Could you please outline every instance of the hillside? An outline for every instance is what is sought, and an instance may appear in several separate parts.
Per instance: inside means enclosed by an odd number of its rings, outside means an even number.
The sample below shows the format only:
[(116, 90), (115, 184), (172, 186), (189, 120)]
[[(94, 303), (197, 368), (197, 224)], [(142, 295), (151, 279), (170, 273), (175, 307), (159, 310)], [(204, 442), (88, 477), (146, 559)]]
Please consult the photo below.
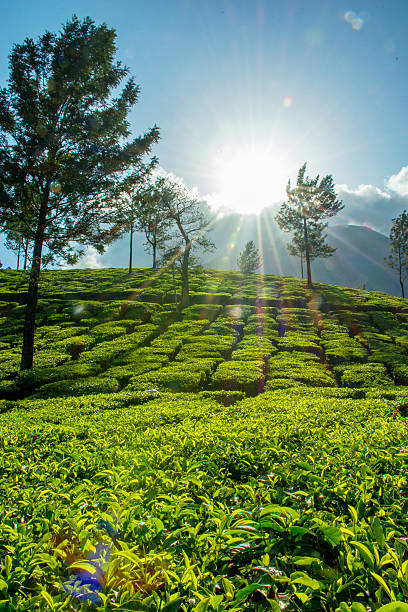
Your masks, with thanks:
[[(333, 219), (327, 230), (329, 244), (337, 249), (334, 256), (326, 260), (313, 261), (312, 270), (314, 278), (317, 282), (330, 283), (358, 288), (363, 287), (368, 290), (384, 291), (397, 296), (401, 295), (396, 273), (386, 266), (384, 260), (389, 254), (389, 241), (388, 237), (367, 227), (352, 225), (337, 225)], [(236, 268), (237, 257), (248, 241), (253, 240), (263, 254), (264, 273), (300, 277), (300, 261), (289, 256), (286, 245), (290, 240), (290, 235), (283, 233), (276, 224), (273, 211), (266, 209), (259, 216), (251, 215), (228, 214), (216, 220), (209, 235), (216, 247), (214, 253), (202, 253), (199, 260), (209, 269), (231, 270)], [(116, 266), (126, 267), (128, 259), (128, 238), (122, 238), (109, 247), (107, 253), (98, 258), (98, 263), (105, 267)], [(143, 250), (144, 236), (136, 233), (134, 243), (134, 261), (138, 267), (151, 266), (151, 257)], [(91, 268), (94, 264), (89, 258), (87, 265)]]
[[(395, 295), (400, 295), (400, 287), (395, 273), (383, 261), (389, 254), (389, 240), (387, 236), (366, 227), (351, 225), (336, 225), (332, 222), (327, 229), (328, 243), (337, 250), (334, 256), (326, 260), (316, 260), (312, 265), (313, 278), (318, 282), (382, 291)], [(263, 255), (264, 273), (288, 275), (300, 277), (300, 263), (298, 259), (289, 256), (286, 245), (290, 240), (290, 235), (283, 233), (277, 225), (271, 211), (266, 210), (259, 217), (251, 216), (243, 218), (238, 215), (227, 215), (215, 223), (211, 235), (216, 247), (215, 256), (203, 255), (202, 259), (207, 267), (218, 269), (235, 269), (238, 252), (242, 251), (247, 241), (254, 240)]]
[(42, 275), (34, 369), (18, 375), (26, 274), (1, 269), (0, 391), (0, 436), (3, 479), (0, 491), (0, 529), (5, 543), (0, 552), (0, 589), (5, 610), (45, 609), (182, 611), (245, 610), (406, 611), (408, 548), (406, 540), (408, 430), (405, 423), (408, 406), (408, 308), (404, 300), (380, 293), (317, 283), (312, 292), (296, 278), (199, 269), (191, 277), (191, 306), (176, 315), (171, 274), (138, 268), (129, 277), (124, 269), (48, 271)]

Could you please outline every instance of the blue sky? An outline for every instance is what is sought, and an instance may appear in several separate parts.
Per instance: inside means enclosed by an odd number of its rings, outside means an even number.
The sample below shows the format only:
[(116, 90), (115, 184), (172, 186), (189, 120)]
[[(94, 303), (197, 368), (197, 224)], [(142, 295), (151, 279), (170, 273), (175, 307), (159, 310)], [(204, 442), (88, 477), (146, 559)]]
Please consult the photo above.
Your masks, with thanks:
[(84, 0), (67, 3), (59, 0), (16, 0), (0, 8), (0, 85), (5, 85), (8, 72), (7, 57), (14, 43), (20, 42), (27, 36), (36, 38), (47, 29), (54, 31), (75, 12), (79, 17), (90, 16), (98, 23), (104, 21), (117, 30), (118, 56), (130, 69), (141, 89), (140, 101), (130, 116), (134, 133), (141, 133), (156, 123), (161, 129), (161, 139), (154, 152), (159, 158), (161, 166), (183, 178), (189, 187), (196, 186), (202, 195), (222, 192), (225, 161), (238, 153), (244, 161), (248, 152), (268, 152), (271, 168), (265, 180), (265, 190), (269, 181), (271, 202), (284, 198), (284, 184), (307, 159), (310, 173), (332, 173), (348, 209), (341, 220), (368, 224), (387, 232), (387, 220), (402, 210), (408, 197), (408, 171), (401, 170), (408, 165), (408, 123), (406, 113), (408, 106), (408, 3), (403, 1), (296, 0), (132, 0)]

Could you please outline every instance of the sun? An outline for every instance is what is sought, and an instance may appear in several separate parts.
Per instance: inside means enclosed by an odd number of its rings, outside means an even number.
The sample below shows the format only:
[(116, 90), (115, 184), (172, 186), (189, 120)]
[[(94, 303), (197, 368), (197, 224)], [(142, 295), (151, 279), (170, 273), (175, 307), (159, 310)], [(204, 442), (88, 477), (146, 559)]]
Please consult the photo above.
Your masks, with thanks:
[(259, 213), (263, 208), (275, 205), (285, 200), (285, 189), (290, 173), (287, 164), (276, 154), (267, 150), (254, 150), (246, 152), (231, 152), (227, 154), (220, 155), (216, 161), (217, 201), (221, 207), (244, 214)]

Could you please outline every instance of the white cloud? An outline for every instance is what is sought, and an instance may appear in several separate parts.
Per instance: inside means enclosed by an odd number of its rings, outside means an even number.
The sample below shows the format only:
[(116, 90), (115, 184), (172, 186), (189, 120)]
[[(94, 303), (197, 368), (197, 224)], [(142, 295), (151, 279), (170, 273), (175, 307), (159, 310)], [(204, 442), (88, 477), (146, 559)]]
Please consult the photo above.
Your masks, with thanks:
[(393, 175), (388, 179), (387, 184), (388, 188), (401, 196), (408, 196), (408, 166), (404, 166), (397, 174)]
[(102, 268), (103, 264), (101, 260), (101, 256), (95, 248), (90, 245), (86, 250), (83, 256), (82, 255), (75, 267), (82, 268)]
[(408, 166), (402, 168), (399, 172), (385, 181), (384, 189), (368, 184), (361, 184), (355, 190), (344, 184), (336, 185), (336, 192), (345, 205), (344, 209), (335, 219), (335, 223), (346, 223), (367, 226), (375, 230), (388, 235), (393, 218), (399, 215), (408, 205)]
[(366, 201), (381, 200), (387, 200), (391, 199), (390, 194), (372, 185), (363, 184), (358, 186), (358, 188), (354, 190), (349, 188), (347, 185), (337, 185), (336, 187), (339, 194), (341, 193), (344, 198), (349, 196), (356, 197)]

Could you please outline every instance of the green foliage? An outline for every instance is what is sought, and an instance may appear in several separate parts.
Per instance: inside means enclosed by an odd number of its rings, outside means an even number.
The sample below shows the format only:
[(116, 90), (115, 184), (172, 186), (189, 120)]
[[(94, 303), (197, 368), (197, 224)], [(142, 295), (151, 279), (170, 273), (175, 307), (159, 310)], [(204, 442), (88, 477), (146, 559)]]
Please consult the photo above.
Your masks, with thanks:
[[(408, 376), (408, 320), (402, 300), (385, 295), (320, 285), (311, 293), (296, 279), (257, 276), (243, 281), (241, 273), (192, 271), (190, 281), (207, 297), (177, 315), (172, 307), (136, 300), (149, 285), (149, 292), (164, 300), (170, 277), (154, 277), (149, 270), (134, 270), (128, 279), (124, 270), (47, 271), (43, 278), (44, 300), (38, 310), (35, 359), (42, 365), (18, 374), (22, 308), (14, 301), (0, 306), (5, 315), (0, 337), (0, 454), (3, 469), (0, 493), (0, 533), (5, 544), (0, 552), (0, 600), (6, 609), (149, 610), (264, 610), (360, 612), (401, 605), (408, 599), (406, 527)], [(0, 271), (5, 287), (18, 296), (21, 275)], [(224, 288), (225, 306), (210, 297)], [(133, 299), (117, 298), (131, 287)]]
[(342, 386), (349, 387), (384, 387), (391, 385), (392, 382), (388, 375), (385, 367), (379, 363), (367, 363), (367, 364), (344, 366), (336, 366), (335, 370), (339, 375)]
[(283, 603), (288, 610), (399, 610), (408, 597), (405, 505), (407, 436), (404, 417), (399, 414), (394, 399), (348, 399), (345, 389), (309, 390), (299, 397), (299, 389), (271, 392), (224, 407), (215, 394), (183, 395), (128, 393), (23, 401), (0, 416), (3, 472), (7, 489), (0, 490), (0, 505), (14, 510), (3, 514), (1, 529), (7, 536), (0, 572), (3, 602), (10, 607), (24, 609), (69, 606), (84, 610), (114, 608), (146, 610), (197, 609), (278, 610)]
[(408, 214), (405, 209), (398, 217), (392, 220), (393, 224), (390, 231), (390, 254), (386, 262), (389, 266), (397, 271), (401, 288), (401, 294), (404, 299), (404, 282), (408, 269)]
[(119, 390), (119, 385), (117, 380), (113, 378), (103, 377), (90, 377), (82, 379), (80, 378), (73, 380), (63, 380), (56, 382), (43, 385), (36, 393), (32, 395), (32, 398), (39, 398), (68, 397), (79, 396), (88, 394), (103, 393), (111, 393)]
[(258, 270), (261, 265), (262, 261), (261, 256), (253, 241), (250, 241), (245, 244), (244, 250), (239, 254), (237, 262), (238, 268), (243, 274), (247, 274), (254, 273)]
[(287, 194), (287, 201), (281, 207), (276, 217), (278, 224), (285, 232), (293, 232), (292, 245), (289, 246), (289, 250), (292, 255), (305, 257), (306, 262), (308, 287), (312, 286), (310, 263), (312, 259), (319, 257), (327, 257), (333, 254), (335, 250), (326, 244), (326, 237), (323, 233), (327, 226), (322, 220), (336, 215), (344, 206), (337, 198), (334, 188), (334, 182), (331, 175), (326, 175), (322, 179), (318, 176), (313, 179), (305, 176), (306, 168), (306, 162), (299, 170), (296, 185), (292, 188), (289, 180), (286, 190)]
[(243, 361), (225, 362), (220, 364), (212, 378), (212, 384), (215, 389), (238, 390), (243, 391), (250, 395), (255, 395), (264, 389), (264, 363), (260, 360), (241, 360)]

